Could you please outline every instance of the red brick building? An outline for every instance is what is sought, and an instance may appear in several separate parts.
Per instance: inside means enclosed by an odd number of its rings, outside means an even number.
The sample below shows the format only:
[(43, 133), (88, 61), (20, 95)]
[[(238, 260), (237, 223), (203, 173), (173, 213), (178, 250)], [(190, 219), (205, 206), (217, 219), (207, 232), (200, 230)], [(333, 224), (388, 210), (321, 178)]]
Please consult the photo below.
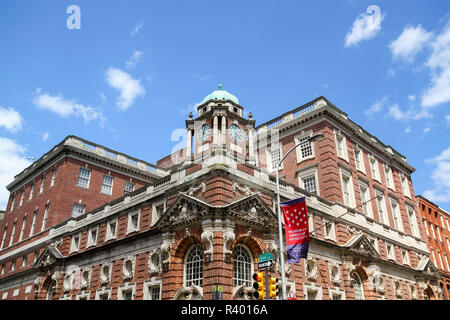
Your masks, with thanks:
[[(272, 274), (279, 277), (282, 267), (286, 272), (288, 293), (302, 299), (439, 299), (438, 270), (429, 258), (426, 235), (417, 207), (411, 177), (414, 169), (403, 156), (350, 120), (346, 114), (322, 96), (257, 127), (251, 113), (247, 119), (237, 98), (220, 87), (205, 98), (197, 108), (199, 116), (186, 119), (187, 147), (157, 162), (155, 166), (73, 136), (69, 137), (17, 176), (8, 187), (11, 194), (4, 221), (0, 229), (2, 240), (0, 255), (0, 299), (213, 299), (213, 287), (222, 285), (224, 299), (251, 299), (251, 275), (256, 270), (257, 256), (267, 251), (274, 255)], [(284, 159), (279, 171), (281, 201), (306, 196), (312, 238), (308, 256), (297, 264), (280, 263), (274, 170), (282, 157), (295, 143), (300, 145)], [(39, 190), (43, 174), (46, 178), (42, 192), (29, 199), (30, 189)], [(321, 140), (310, 142), (309, 138), (318, 133), (324, 134)], [(126, 186), (128, 181), (134, 184), (134, 191)]]
[(450, 214), (429, 200), (420, 195), (416, 197), (427, 235), (427, 242), (430, 252), (430, 256), (434, 264), (439, 270), (441, 277), (439, 284), (444, 299), (450, 300), (450, 230)]

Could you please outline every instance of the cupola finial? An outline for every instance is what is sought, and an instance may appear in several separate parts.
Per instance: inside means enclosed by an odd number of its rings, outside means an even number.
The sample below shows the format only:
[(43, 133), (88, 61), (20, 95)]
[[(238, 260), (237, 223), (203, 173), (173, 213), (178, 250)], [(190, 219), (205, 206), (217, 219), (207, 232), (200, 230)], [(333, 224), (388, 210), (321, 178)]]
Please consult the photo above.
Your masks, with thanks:
[(221, 84), (219, 84), (219, 88), (218, 86), (219, 90), (221, 90), (223, 89), (223, 85)]

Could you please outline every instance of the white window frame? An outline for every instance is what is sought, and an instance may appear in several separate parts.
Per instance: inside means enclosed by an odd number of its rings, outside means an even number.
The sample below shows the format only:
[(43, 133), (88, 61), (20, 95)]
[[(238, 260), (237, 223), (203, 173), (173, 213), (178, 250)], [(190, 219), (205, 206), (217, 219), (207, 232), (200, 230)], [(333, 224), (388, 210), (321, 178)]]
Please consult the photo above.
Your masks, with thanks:
[[(239, 282), (246, 282), (247, 287), (250, 287), (252, 282), (252, 278), (251, 278), (254, 271), (253, 258), (253, 256), (251, 252), (248, 248), (248, 247), (242, 244), (239, 244), (234, 247), (233, 252), (233, 274), (232, 278), (233, 282), (233, 287), (235, 288), (243, 284)], [(236, 259), (234, 259), (234, 254), (236, 249), (239, 248), (248, 254), (249, 259), (250, 258), (248, 262), (239, 261), (239, 262), (245, 264), (243, 265), (248, 264), (248, 265), (250, 269), (248, 273), (248, 279), (238, 278), (235, 277), (236, 273)], [(237, 268), (237, 270), (242, 270), (246, 267), (244, 265), (244, 268), (240, 267)], [(235, 286), (235, 282), (237, 282), (240, 284), (236, 285)], [(238, 275), (241, 276), (241, 274)]]
[[(273, 158), (272, 155), (276, 150), (273, 146), (272, 144), (270, 147), (266, 148), (266, 154), (268, 167), (266, 168), (270, 171), (268, 172), (275, 172), (276, 168), (274, 168)], [(280, 141), (278, 144), (279, 148), (279, 155), (280, 153), (279, 160), (280, 160), (280, 162), (283, 157), (282, 149), (282, 145)], [(279, 171), (283, 169), (283, 163), (281, 163), (279, 167)]]
[[(79, 170), (78, 178), (77, 179), (76, 186), (87, 189), (89, 189), (91, 173), (91, 170), (85, 167), (80, 167)], [(80, 180), (83, 181), (85, 181), (87, 179), (87, 183), (85, 187), (83, 184), (80, 184)], [(88, 173), (87, 178), (85, 177), (86, 176), (82, 176), (82, 171)]]
[(402, 263), (407, 265), (411, 265), (410, 264), (409, 254), (407, 250), (403, 249), (401, 250), (402, 252)]
[(53, 170), (53, 172), (51, 182), (50, 187), (53, 187), (55, 185), (57, 172), (57, 168), (56, 166)]
[[(92, 246), (96, 246), (97, 245), (98, 235), (98, 226), (88, 229), (88, 233), (87, 248)], [(92, 234), (95, 230), (95, 239), (92, 238)]]
[[(135, 189), (135, 183), (134, 183), (130, 181), (125, 181), (124, 188), (124, 195), (126, 195), (133, 192)], [(127, 190), (127, 186), (128, 186), (130, 185), (132, 186), (132, 190)]]
[(160, 292), (160, 298), (157, 300), (161, 300), (162, 298), (162, 283), (160, 279), (156, 280), (157, 279), (154, 279), (144, 282), (143, 291), (143, 300), (153, 300), (152, 298), (152, 294), (150, 290), (154, 288), (159, 288)]
[[(404, 230), (402, 218), (399, 206), (399, 203), (395, 200), (391, 198), (390, 201), (391, 205), (391, 209), (393, 217), (394, 223), (394, 229), (404, 233)], [(397, 223), (399, 225), (396, 225), (396, 221)]]
[(383, 164), (385, 177), (387, 187), (392, 190), (395, 191), (395, 184), (393, 178), (392, 168), (385, 164)]
[(96, 291), (96, 295), (95, 299), (98, 300), (100, 300), (100, 296), (103, 295), (107, 294), (108, 296), (108, 300), (112, 299), (111, 298), (111, 288), (103, 287), (102, 288)]
[(45, 175), (45, 171), (41, 179), (41, 184), (39, 194), (40, 194), (44, 191), (45, 185), (46, 176)]
[[(417, 221), (415, 213), (415, 211), (411, 206), (407, 205), (406, 207), (408, 215), (408, 218), (410, 225), (413, 237), (419, 238), (420, 236)], [(425, 227), (426, 230), (428, 235), (428, 230), (426, 226)]]
[(30, 189), (30, 193), (28, 201), (29, 199), (30, 201), (33, 197), (35, 185), (35, 182), (33, 182)]
[(4, 248), (4, 244), (5, 242), (8, 229), (8, 225), (6, 223), (4, 230), (2, 241), (1, 246), (1, 248)]
[[(324, 227), (324, 238), (327, 240), (331, 240), (335, 242), (337, 241), (336, 236), (336, 229), (335, 222), (330, 222), (332, 223), (328, 224), (330, 221), (331, 220), (323, 219)], [(329, 232), (327, 232), (327, 228), (329, 228)]]
[[(383, 192), (376, 190), (375, 189), (376, 200), (378, 213), (380, 221), (379, 222), (384, 225), (389, 226), (390, 226), (389, 218), (388, 215), (387, 211), (386, 200)], [(381, 201), (381, 212), (379, 207)], [(380, 202), (379, 199), (379, 198), (381, 198)]]
[(402, 173), (400, 176), (402, 189), (404, 196), (405, 196), (411, 199), (411, 194), (409, 186), (409, 182), (406, 176)]
[(50, 203), (48, 201), (45, 206), (44, 212), (44, 216), (41, 228), (41, 232), (42, 231), (46, 228), (47, 221), (48, 219)]
[[(116, 239), (117, 238), (118, 228), (118, 219), (116, 216), (116, 218), (109, 220), (107, 224), (106, 230), (105, 241), (108, 241), (112, 239)], [(115, 223), (115, 233), (113, 236), (111, 233), (111, 224), (112, 224)]]
[[(90, 291), (85, 291), (78, 293), (76, 296), (76, 300), (90, 300)], [(85, 298), (87, 299), (84, 299)]]
[[(71, 242), (70, 252), (68, 253), (78, 252), (80, 250), (81, 238), (81, 233), (79, 233), (75, 235), (72, 235)], [(78, 238), (78, 244), (76, 247), (75, 243), (75, 239)]]
[(376, 159), (374, 155), (370, 155), (369, 158), (369, 162), (372, 179), (378, 181), (380, 184), (381, 182), (379, 167), (378, 160)]
[[(112, 195), (113, 188), (114, 182), (114, 178), (113, 176), (104, 174), (102, 178), (101, 193), (107, 195)], [(111, 184), (105, 184), (105, 178), (108, 179), (110, 179)], [(109, 190), (106, 190), (107, 189)]]
[(314, 230), (314, 215), (312, 213), (308, 212), (308, 223), (309, 233), (313, 232)]
[(334, 300), (333, 297), (333, 295), (340, 295), (341, 299), (339, 300), (346, 300), (345, 291), (339, 288), (339, 287), (335, 287), (333, 288), (329, 288), (329, 294), (330, 300)]
[(13, 198), (11, 204), (10, 212), (13, 211), (15, 205), (16, 195), (15, 193), (13, 196)]
[(26, 226), (27, 219), (27, 215), (26, 213), (22, 220), (22, 224), (21, 231), (19, 239), (19, 242), (23, 240), (25, 230)]
[[(336, 147), (336, 155), (340, 158), (348, 162), (349, 162), (348, 155), (347, 145), (347, 141), (345, 135), (339, 130), (334, 130), (335, 139)], [(341, 155), (339, 151), (340, 149), (342, 150), (342, 154)], [(342, 145), (339, 144), (342, 143)]]
[[(361, 209), (363, 213), (364, 214), (368, 217), (372, 219), (374, 218), (373, 211), (370, 199), (371, 199), (369, 185), (364, 182), (360, 181), (359, 182), (359, 186), (361, 198)], [(365, 192), (362, 192), (364, 188)], [(364, 205), (364, 202), (368, 202), (366, 203)]]
[[(358, 147), (360, 146), (356, 144), (353, 145), (354, 149), (355, 165), (355, 167), (356, 169), (361, 172), (365, 174), (366, 174), (364, 159), (364, 154), (362, 148)], [(358, 168), (357, 163), (361, 164), (360, 165), (360, 168)]]
[[(314, 142), (308, 142), (306, 141), (300, 145), (296, 148), (296, 152), (297, 164), (308, 159), (316, 158), (315, 157)], [(300, 143), (302, 139), (307, 139), (311, 137), (313, 133), (312, 130), (306, 131), (308, 132), (302, 131), (299, 135), (294, 137), (294, 141), (296, 145)], [(311, 155), (310, 155), (303, 157), (302, 147), (304, 143), (309, 143), (309, 147), (311, 151)]]
[(25, 189), (23, 189), (22, 192), (19, 204), (19, 207), (23, 205), (23, 202), (25, 194)]
[(130, 291), (132, 292), (132, 299), (130, 300), (135, 300), (135, 288), (136, 286), (133, 282), (132, 284), (127, 282), (126, 283), (120, 286), (119, 285), (117, 299), (120, 300), (125, 300), (124, 297), (124, 293)]
[[(184, 257), (183, 264), (183, 286), (188, 286), (187, 281), (187, 268), (187, 261), (190, 254), (198, 245), (204, 258), (204, 252), (202, 246), (197, 243), (196, 243), (189, 247), (189, 248), (186, 252)], [(193, 282), (200, 281), (202, 285), (198, 286), (203, 288), (205, 277), (204, 279), (204, 274), (205, 266), (203, 263), (203, 258), (201, 261), (202, 265), (201, 278), (195, 278), (188, 281)]]
[[(85, 213), (85, 210), (86, 206), (81, 203), (74, 203), (72, 207), (72, 211), (71, 216), (74, 218), (81, 216)], [(74, 215), (74, 211), (77, 206), (78, 209), (82, 207), (83, 209), (83, 211), (82, 212), (77, 214), (78, 215)], [(76, 210), (76, 212), (78, 212), (81, 210)]]
[(306, 190), (304, 182), (304, 180), (313, 177), (315, 181), (316, 195), (320, 196), (319, 182), (318, 177), (318, 173), (317, 166), (312, 166), (312, 167), (304, 169), (304, 170), (298, 172), (298, 181), (299, 187), (305, 190)]
[[(351, 173), (341, 167), (340, 170), (340, 175), (341, 185), (343, 204), (348, 207), (353, 208), (356, 206), (355, 195), (353, 183), (353, 178)], [(348, 183), (349, 203), (347, 204), (345, 203), (344, 186), (344, 178), (348, 178)]]
[(375, 249), (379, 254), (378, 240), (377, 238), (372, 236), (368, 236), (369, 240), (369, 241), (371, 244)]
[(13, 224), (12, 232), (10, 238), (9, 246), (11, 246), (14, 242), (13, 243), (14, 238), (17, 225), (17, 219), (16, 219)]
[[(394, 245), (386, 242), (386, 249), (387, 259), (390, 260), (396, 261), (395, 256), (395, 249)], [(388, 249), (391, 248), (391, 250)]]
[(166, 208), (166, 199), (162, 199), (164, 200), (157, 201), (152, 204), (152, 223), (150, 224), (154, 225), (159, 219), (161, 217), (158, 212), (158, 207), (159, 209), (162, 205), (163, 207), (163, 213), (165, 212)]
[[(140, 229), (140, 219), (141, 209), (137, 210), (135, 210), (128, 213), (127, 226), (127, 234), (129, 234), (133, 232), (138, 232)], [(134, 216), (137, 215), (137, 227), (133, 226), (133, 216)]]
[(308, 297), (308, 291), (314, 291), (316, 292), (316, 296), (315, 300), (322, 300), (323, 298), (322, 291), (322, 287), (317, 285), (313, 282), (311, 283), (305, 283), (303, 284), (304, 288), (305, 300), (309, 300)]

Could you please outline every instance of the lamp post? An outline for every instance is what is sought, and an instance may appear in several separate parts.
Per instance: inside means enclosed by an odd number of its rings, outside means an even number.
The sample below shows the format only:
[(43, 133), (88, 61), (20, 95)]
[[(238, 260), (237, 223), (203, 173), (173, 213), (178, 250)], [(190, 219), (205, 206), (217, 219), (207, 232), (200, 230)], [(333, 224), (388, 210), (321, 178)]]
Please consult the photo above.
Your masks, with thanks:
[[(286, 290), (286, 280), (284, 262), (283, 239), (282, 229), (281, 212), (280, 200), (279, 181), (279, 176), (278, 172), (281, 164), (289, 153), (299, 146), (305, 143), (304, 141), (293, 146), (281, 159), (278, 163), (276, 170), (276, 188), (278, 208), (278, 223), (279, 235), (280, 257), (282, 285), (282, 299), (285, 300), (287, 299)], [(309, 138), (306, 142), (308, 142), (312, 142), (323, 138), (325, 134), (319, 133)]]

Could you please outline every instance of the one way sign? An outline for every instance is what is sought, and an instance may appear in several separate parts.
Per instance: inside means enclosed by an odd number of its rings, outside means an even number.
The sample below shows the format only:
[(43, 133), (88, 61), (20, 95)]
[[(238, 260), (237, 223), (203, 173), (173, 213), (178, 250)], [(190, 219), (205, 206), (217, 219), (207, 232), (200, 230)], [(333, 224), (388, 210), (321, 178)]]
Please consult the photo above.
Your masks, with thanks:
[(272, 260), (268, 260), (266, 261), (260, 262), (257, 264), (258, 270), (267, 269), (271, 268), (273, 266), (273, 262)]

